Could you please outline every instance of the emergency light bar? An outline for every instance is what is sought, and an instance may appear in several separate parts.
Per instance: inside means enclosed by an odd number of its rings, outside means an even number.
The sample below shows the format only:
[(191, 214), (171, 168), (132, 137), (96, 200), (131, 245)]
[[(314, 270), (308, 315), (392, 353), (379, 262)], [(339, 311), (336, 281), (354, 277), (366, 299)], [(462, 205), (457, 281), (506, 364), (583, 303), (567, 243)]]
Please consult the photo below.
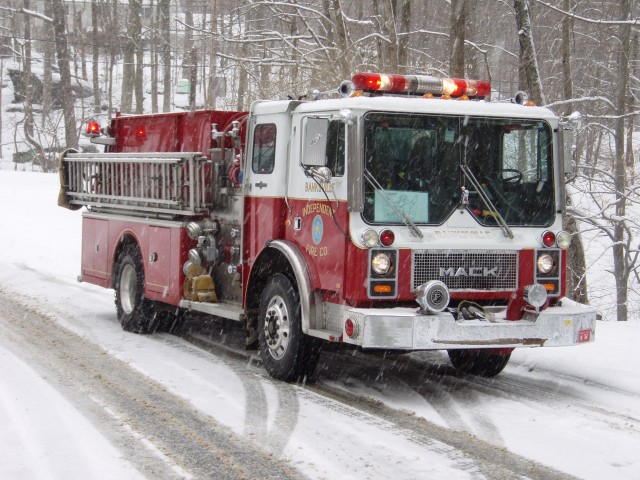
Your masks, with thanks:
[(424, 75), (406, 75), (371, 73), (358, 73), (353, 76), (352, 81), (356, 89), (364, 92), (375, 93), (391, 93), (413, 95), (423, 95), (427, 94), (443, 96), (460, 97), (465, 95), (470, 98), (483, 98), (491, 93), (491, 86), (489, 81), (449, 78), (440, 78)]

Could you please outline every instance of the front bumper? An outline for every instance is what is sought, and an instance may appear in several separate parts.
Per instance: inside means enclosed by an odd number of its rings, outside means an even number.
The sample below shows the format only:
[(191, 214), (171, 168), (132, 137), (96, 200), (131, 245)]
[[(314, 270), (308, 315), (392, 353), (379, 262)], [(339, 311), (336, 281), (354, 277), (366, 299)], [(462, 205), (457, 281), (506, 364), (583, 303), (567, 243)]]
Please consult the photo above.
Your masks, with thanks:
[(592, 342), (595, 337), (596, 309), (566, 301), (572, 305), (550, 307), (540, 312), (526, 311), (523, 320), (512, 321), (504, 319), (504, 314), (496, 314), (494, 321), (482, 320), (458, 320), (450, 313), (446, 312), (430, 315), (426, 315), (407, 308), (381, 309), (359, 309), (349, 308), (344, 313), (344, 321), (348, 318), (357, 324), (357, 335), (351, 338), (343, 332), (343, 342), (360, 346), (364, 348), (414, 350), (477, 348), (500, 348), (554, 346), (567, 346)]

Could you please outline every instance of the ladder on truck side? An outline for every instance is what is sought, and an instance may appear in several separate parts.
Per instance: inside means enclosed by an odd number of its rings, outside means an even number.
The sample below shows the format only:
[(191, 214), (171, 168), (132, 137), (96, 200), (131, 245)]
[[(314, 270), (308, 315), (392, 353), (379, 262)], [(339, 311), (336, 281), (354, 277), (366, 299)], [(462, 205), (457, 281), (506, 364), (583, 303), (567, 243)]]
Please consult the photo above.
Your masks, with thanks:
[(191, 216), (199, 214), (207, 210), (207, 203), (210, 199), (210, 189), (211, 162), (199, 152), (110, 153), (80, 153), (68, 151), (61, 154), (60, 161), (61, 190), (58, 204), (74, 210), (84, 205), (95, 211), (117, 211), (133, 215), (164, 214), (175, 216)]

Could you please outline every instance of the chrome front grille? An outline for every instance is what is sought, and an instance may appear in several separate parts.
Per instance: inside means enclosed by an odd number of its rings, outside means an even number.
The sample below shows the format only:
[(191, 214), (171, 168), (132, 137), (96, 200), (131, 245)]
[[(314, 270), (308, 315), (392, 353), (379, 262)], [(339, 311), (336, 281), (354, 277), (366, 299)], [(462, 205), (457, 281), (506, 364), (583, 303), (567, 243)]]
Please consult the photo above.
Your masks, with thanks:
[(412, 255), (412, 289), (430, 280), (439, 280), (445, 283), (450, 290), (501, 291), (515, 290), (518, 282), (518, 251), (478, 251), (471, 253), (467, 251), (414, 251)]

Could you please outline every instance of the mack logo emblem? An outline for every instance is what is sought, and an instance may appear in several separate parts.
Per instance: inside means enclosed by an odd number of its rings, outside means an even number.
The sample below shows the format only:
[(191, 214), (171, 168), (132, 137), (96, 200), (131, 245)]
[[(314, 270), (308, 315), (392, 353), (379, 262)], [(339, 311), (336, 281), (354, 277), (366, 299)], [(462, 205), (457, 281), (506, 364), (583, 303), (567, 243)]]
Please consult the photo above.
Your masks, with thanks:
[(439, 276), (442, 277), (448, 276), (449, 277), (498, 277), (498, 267), (471, 267), (467, 268), (463, 267), (457, 267), (459, 268), (451, 267), (447, 268), (439, 267)]

